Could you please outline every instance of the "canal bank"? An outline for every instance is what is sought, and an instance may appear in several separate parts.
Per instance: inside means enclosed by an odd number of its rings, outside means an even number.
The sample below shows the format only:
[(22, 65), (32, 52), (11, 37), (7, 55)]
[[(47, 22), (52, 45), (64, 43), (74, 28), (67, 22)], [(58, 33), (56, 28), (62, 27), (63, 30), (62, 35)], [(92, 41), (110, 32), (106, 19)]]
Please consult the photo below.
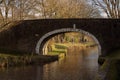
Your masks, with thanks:
[[(17, 66), (24, 66), (36, 64), (41, 64), (39, 65), (49, 63), (57, 60), (61, 58), (63, 58), (68, 54), (66, 54), (69, 49), (68, 47), (70, 47), (70, 49), (75, 49), (73, 48), (79, 49), (83, 49), (83, 47), (81, 47), (81, 46), (77, 44), (75, 45), (71, 44), (69, 45), (57, 44), (57, 46), (54, 50), (53, 48), (53, 52), (49, 53), (46, 55), (42, 55), (32, 54), (34, 53), (30, 54), (17, 51), (2, 50), (1, 49), (0, 58), (0, 68), (6, 67)], [(85, 46), (84, 47), (85, 49)]]
[(97, 49), (93, 48), (89, 49), (91, 48), (86, 48), (86, 51), (85, 49), (81, 50), (80, 48), (76, 48), (75, 46), (75, 48), (71, 47), (71, 49), (69, 49), (65, 58), (60, 60), (56, 61), (43, 65), (34, 65), (19, 67), (11, 67), (7, 69), (5, 69), (0, 71), (0, 79), (5, 80), (10, 80), (8, 79), (15, 80), (96, 80), (95, 78), (97, 74), (98, 70), (98, 66), (99, 66), (97, 62), (98, 58), (98, 53)]
[(120, 74), (120, 66), (119, 68), (120, 64), (120, 50), (119, 50), (117, 51), (116, 51), (112, 53), (111, 54), (106, 56), (107, 57), (99, 57), (99, 60), (98, 60), (101, 65), (100, 69), (101, 71), (102, 72), (103, 72), (105, 76), (100, 80), (120, 80), (120, 76), (119, 78)]
[(58, 56), (56, 55), (31, 55), (27, 54), (25, 55), (26, 54), (22, 55), (16, 55), (10, 54), (0, 53), (0, 68), (4, 67), (19, 66), (24, 66), (37, 64), (42, 65), (43, 64), (52, 62), (58, 60)]

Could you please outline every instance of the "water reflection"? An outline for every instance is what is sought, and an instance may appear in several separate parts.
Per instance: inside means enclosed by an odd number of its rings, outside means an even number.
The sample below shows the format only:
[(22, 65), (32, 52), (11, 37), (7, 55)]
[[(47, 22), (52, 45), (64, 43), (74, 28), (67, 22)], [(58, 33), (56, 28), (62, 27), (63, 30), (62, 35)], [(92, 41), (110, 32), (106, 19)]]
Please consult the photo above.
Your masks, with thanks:
[(90, 49), (90, 48), (86, 50), (83, 50), (75, 48), (74, 50), (70, 49), (68, 50), (68, 54), (65, 59), (48, 64), (47, 64), (43, 66), (31, 66), (15, 68), (11, 68), (6, 71), (0, 71), (0, 80), (94, 80), (94, 79), (96, 76), (98, 69), (97, 57), (98, 58), (97, 50), (96, 48)]

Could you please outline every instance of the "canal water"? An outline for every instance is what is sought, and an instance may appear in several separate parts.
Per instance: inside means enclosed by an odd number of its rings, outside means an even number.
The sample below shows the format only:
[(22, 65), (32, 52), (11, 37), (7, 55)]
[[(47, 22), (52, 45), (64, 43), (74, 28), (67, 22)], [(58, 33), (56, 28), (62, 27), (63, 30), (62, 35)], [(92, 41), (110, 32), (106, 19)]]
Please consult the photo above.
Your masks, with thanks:
[(69, 49), (68, 52), (67, 56), (63, 59), (61, 59), (58, 61), (53, 62), (48, 64), (42, 65), (38, 65), (22, 67), (10, 68), (6, 70), (0, 70), (0, 80), (95, 80), (96, 76), (98, 73), (98, 65), (97, 61), (98, 57), (98, 52), (97, 48), (93, 47), (95, 48), (80, 49), (76, 47), (73, 47)]

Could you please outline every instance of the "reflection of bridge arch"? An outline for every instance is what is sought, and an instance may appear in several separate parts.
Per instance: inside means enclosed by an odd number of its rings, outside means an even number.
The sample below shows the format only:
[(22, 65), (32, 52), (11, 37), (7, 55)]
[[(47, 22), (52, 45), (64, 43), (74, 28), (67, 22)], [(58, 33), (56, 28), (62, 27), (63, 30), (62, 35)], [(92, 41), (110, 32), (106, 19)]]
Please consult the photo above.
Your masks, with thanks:
[[(84, 33), (84, 34), (89, 36), (93, 38), (93, 40), (98, 44), (99, 56), (101, 53), (101, 47), (99, 42), (95, 36), (94, 36), (90, 33), (80, 29), (70, 28), (64, 28), (55, 30), (52, 31), (47, 33), (41, 37), (37, 43), (35, 50), (37, 54), (40, 54), (40, 50), (43, 50), (39, 48), (43, 48), (42, 44), (45, 39), (55, 34), (66, 32), (77, 32)], [(44, 45), (44, 44), (43, 43), (43, 45)], [(44, 54), (44, 53), (43, 52), (43, 54)]]

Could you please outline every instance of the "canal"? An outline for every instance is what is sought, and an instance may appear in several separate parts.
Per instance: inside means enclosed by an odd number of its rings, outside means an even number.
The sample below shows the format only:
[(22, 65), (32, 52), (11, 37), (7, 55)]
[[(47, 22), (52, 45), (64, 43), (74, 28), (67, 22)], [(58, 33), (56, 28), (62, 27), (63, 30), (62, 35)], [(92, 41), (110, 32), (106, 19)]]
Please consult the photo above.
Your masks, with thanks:
[(42, 65), (38, 65), (22, 67), (18, 67), (10, 68), (6, 70), (0, 70), (0, 80), (95, 80), (96, 76), (98, 73), (98, 68), (99, 66), (97, 62), (98, 58), (98, 51), (96, 47), (90, 48), (82, 49), (75, 47), (71, 47), (68, 51), (67, 56), (63, 59), (61, 59), (58, 61), (53, 62), (48, 64)]

